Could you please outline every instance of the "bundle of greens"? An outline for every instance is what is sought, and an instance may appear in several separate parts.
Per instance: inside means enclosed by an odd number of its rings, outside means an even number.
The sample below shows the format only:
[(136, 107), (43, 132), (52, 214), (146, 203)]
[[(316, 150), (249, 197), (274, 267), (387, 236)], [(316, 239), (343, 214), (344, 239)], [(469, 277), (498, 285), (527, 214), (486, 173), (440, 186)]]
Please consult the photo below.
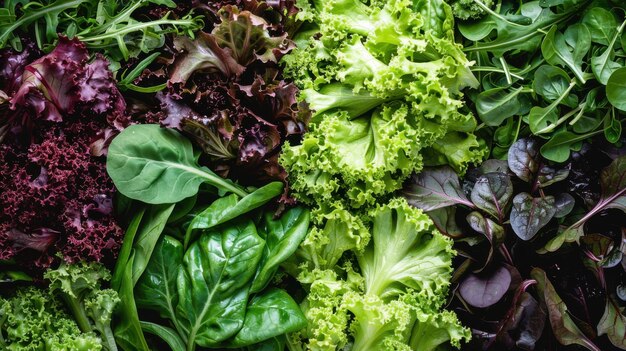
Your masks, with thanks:
[(461, 22), (458, 28), (464, 39), (465, 53), (478, 64), (472, 68), (481, 82), (479, 91), (469, 95), (483, 124), (493, 127), (493, 157), (505, 157), (509, 147), (520, 137), (534, 135), (547, 140), (540, 151), (542, 155), (551, 161), (566, 162), (572, 150), (579, 150), (583, 141), (602, 134), (607, 141), (617, 144), (620, 140), (624, 118), (626, 90), (623, 83), (626, 73), (624, 66), (624, 30), (626, 23), (624, 15), (626, 8), (623, 2), (607, 0), (532, 1), (528, 2), (504, 1), (494, 11), (478, 0), (472, 1), (486, 13), (482, 19)]

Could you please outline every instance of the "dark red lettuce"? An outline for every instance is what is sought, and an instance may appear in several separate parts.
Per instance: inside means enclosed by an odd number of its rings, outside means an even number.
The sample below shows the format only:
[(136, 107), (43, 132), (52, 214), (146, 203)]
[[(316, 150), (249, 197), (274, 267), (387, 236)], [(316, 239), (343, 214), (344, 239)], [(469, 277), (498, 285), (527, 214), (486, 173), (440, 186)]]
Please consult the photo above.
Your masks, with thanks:
[(60, 37), (58, 46), (49, 54), (42, 56), (28, 46), (21, 54), (7, 49), (0, 52), (0, 89), (6, 96), (6, 102), (0, 108), (0, 126), (5, 126), (6, 136), (0, 146), (0, 260), (11, 259), (26, 267), (46, 268), (55, 261), (58, 254), (69, 262), (82, 260), (97, 261), (110, 261), (116, 254), (121, 244), (122, 231), (113, 217), (112, 202), (114, 187), (106, 173), (104, 155), (109, 140), (130, 121), (125, 113), (126, 105), (117, 87), (107, 61), (99, 55), (91, 58), (84, 45), (77, 40)]
[[(204, 152), (201, 161), (221, 175), (234, 179), (243, 184), (258, 186), (274, 180), (286, 181), (286, 173), (278, 163), (278, 156), (284, 142), (298, 143), (308, 124), (309, 113), (305, 106), (298, 106), (297, 98), (298, 90), (295, 85), (284, 80), (278, 60), (295, 46), (280, 25), (284, 12), (278, 12), (267, 3), (247, 1), (240, 4), (225, 6), (215, 13), (219, 15), (212, 27), (211, 33), (199, 33), (195, 40), (183, 38), (173, 38), (173, 58), (161, 58), (162, 66), (155, 67), (155, 71), (163, 70), (167, 75), (168, 89), (155, 95), (160, 104), (161, 123), (166, 126), (179, 129), (189, 136)], [(282, 2), (276, 2), (277, 7), (282, 11), (295, 9)], [(150, 80), (154, 75), (146, 71), (139, 80)]]

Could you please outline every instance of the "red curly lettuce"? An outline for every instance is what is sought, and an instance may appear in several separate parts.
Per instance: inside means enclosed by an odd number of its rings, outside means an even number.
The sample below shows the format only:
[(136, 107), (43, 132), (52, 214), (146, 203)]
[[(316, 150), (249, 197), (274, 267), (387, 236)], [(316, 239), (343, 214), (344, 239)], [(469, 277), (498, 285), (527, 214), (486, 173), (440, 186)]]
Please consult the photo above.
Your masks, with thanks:
[(77, 40), (61, 37), (58, 46), (49, 54), (42, 56), (29, 44), (21, 54), (10, 50), (0, 51), (0, 97), (0, 131), (4, 131), (4, 138), (0, 144), (0, 224), (0, 260), (14, 259), (26, 266), (44, 268), (50, 266), (59, 252), (66, 261), (90, 260), (101, 261), (113, 258), (121, 245), (122, 231), (113, 217), (112, 208), (113, 185), (106, 174), (104, 154), (108, 140), (120, 129), (129, 124), (125, 112), (126, 104), (116, 86), (106, 60), (97, 54), (92, 60), (84, 45)]

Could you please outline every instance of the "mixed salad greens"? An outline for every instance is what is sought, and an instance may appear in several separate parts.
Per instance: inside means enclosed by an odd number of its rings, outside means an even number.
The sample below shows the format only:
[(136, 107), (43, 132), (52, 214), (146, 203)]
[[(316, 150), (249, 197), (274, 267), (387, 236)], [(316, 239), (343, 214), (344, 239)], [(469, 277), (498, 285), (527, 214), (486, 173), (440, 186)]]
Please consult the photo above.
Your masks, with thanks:
[(626, 350), (626, 137), (622, 133), (626, 109), (626, 4), (619, 0), (74, 0), (0, 1), (0, 338), (2, 350), (197, 350), (288, 351), (592, 350)]

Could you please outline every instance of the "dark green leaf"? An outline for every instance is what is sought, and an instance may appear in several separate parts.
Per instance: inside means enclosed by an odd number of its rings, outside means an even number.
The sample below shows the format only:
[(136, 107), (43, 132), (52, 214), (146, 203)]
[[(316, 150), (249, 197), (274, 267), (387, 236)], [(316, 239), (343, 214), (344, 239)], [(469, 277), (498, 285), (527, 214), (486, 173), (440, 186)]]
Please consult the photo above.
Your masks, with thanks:
[(582, 135), (575, 134), (567, 131), (562, 131), (553, 135), (549, 141), (540, 148), (542, 156), (549, 160), (556, 162), (564, 162), (569, 158), (570, 150), (575, 144), (584, 140), (597, 133), (598, 132), (594, 132)]
[(402, 192), (408, 203), (425, 211), (429, 211), (453, 205), (460, 204), (470, 207), (474, 207), (472, 203), (466, 197), (460, 185), (458, 176), (451, 167), (447, 166), (432, 168), (427, 168), (412, 177), (407, 183)]
[(262, 206), (281, 194), (283, 190), (283, 184), (280, 182), (272, 182), (258, 189), (246, 196), (240, 199), (236, 194), (232, 194), (214, 201), (210, 206), (200, 213), (196, 215), (187, 229), (185, 237), (185, 246), (187, 247), (194, 238), (192, 234), (195, 229), (208, 229), (238, 217)]
[(291, 256), (295, 252), (306, 235), (308, 231), (309, 223), (309, 211), (302, 207), (295, 207), (282, 214), (280, 218), (275, 220), (272, 218), (273, 214), (269, 212), (265, 214), (264, 238), (266, 242), (263, 253), (258, 272), (251, 287), (250, 293), (255, 293), (260, 291), (265, 288), (281, 263)]
[(616, 31), (618, 25), (613, 14), (609, 11), (601, 7), (594, 7), (585, 12), (582, 23), (586, 25), (590, 33), (592, 41), (601, 45), (608, 46)]
[(218, 227), (219, 231), (209, 230), (190, 246), (184, 256), (183, 265), (179, 273), (177, 284), (179, 302), (175, 312), (180, 328), (188, 335), (187, 343), (207, 347), (215, 346), (235, 335), (243, 326), (250, 282), (254, 276), (263, 251), (264, 241), (258, 235), (253, 223), (249, 220), (235, 222), (228, 227)]
[(181, 350), (181, 351), (186, 349), (185, 343), (181, 339), (175, 331), (170, 328), (150, 322), (140, 321), (141, 328), (144, 332), (152, 334), (159, 337), (167, 343), (169, 347), (173, 350)]
[(278, 289), (271, 289), (263, 294), (252, 299), (247, 309), (243, 326), (231, 342), (230, 346), (240, 347), (254, 344), (283, 334), (297, 331), (305, 327), (308, 324), (306, 318), (295, 301), (285, 291)]
[[(125, 272), (129, 268), (129, 261), (133, 251), (132, 249), (136, 234), (139, 228), (142, 219), (146, 208), (142, 207), (137, 209), (135, 214), (130, 223), (125, 233), (123, 243), (117, 258), (111, 281), (111, 288), (119, 292)], [(130, 265), (130, 268), (132, 272), (132, 265)], [(131, 275), (131, 282), (132, 280), (132, 273)]]
[(618, 69), (613, 72), (608, 80), (606, 88), (606, 92), (608, 100), (614, 107), (622, 111), (626, 111), (626, 66)]
[(501, 221), (504, 219), (504, 215), (505, 209), (511, 199), (513, 192), (513, 187), (509, 176), (503, 173), (494, 172), (486, 174), (478, 178), (471, 192), (471, 200), (477, 207), (487, 212)]
[(604, 133), (605, 137), (609, 142), (613, 143), (617, 143), (621, 138), (622, 128), (621, 121), (617, 120), (615, 116), (614, 109), (613, 108), (609, 114), (608, 112), (604, 119)]
[(136, 302), (139, 307), (153, 310), (159, 313), (162, 317), (175, 321), (175, 308), (178, 302), (178, 293), (176, 287), (176, 283), (182, 262), (183, 254), (183, 248), (181, 243), (172, 237), (164, 236), (155, 249), (146, 270), (141, 277), (135, 289)]
[[(571, 80), (565, 71), (557, 67), (545, 65), (541, 66), (535, 71), (534, 78), (532, 85), (534, 92), (544, 97), (547, 101), (552, 102), (560, 98), (570, 85)], [(567, 95), (564, 100), (564, 104), (570, 107), (575, 107), (578, 103), (576, 95)]]
[(578, 22), (571, 25), (565, 30), (564, 37), (565, 41), (569, 46), (573, 48), (573, 55), (574, 61), (579, 67), (585, 58), (590, 49), (591, 45), (591, 34), (587, 26), (583, 23)]
[(133, 244), (134, 259), (133, 266), (133, 285), (135, 285), (143, 273), (147, 266), (153, 251), (164, 229), (170, 215), (174, 208), (175, 204), (153, 205), (147, 209), (142, 219)]
[(513, 199), (513, 205), (510, 220), (512, 228), (516, 235), (521, 239), (527, 241), (533, 238), (541, 228), (545, 226), (552, 218), (556, 212), (554, 196), (549, 196), (534, 198), (529, 193), (519, 193)]
[(132, 269), (134, 259), (134, 255), (131, 254), (124, 269), (120, 284), (120, 288), (117, 290), (121, 301), (117, 308), (118, 322), (113, 324), (116, 343), (126, 351), (150, 351), (142, 331), (135, 302), (133, 290)]
[(543, 41), (541, 47), (542, 53), (545, 60), (552, 65), (559, 65), (563, 67), (568, 67), (574, 74), (581, 83), (585, 83), (581, 66), (582, 62), (576, 62), (574, 55), (568, 48), (563, 34), (558, 31), (557, 25), (555, 25), (550, 28)]
[(511, 89), (500, 87), (481, 92), (477, 97), (475, 102), (477, 111), (480, 118), (487, 126), (499, 126), (504, 120), (515, 115), (519, 112), (521, 106), (518, 97), (523, 88)]
[(206, 182), (216, 187), (221, 191), (232, 192), (242, 197), (248, 194), (237, 186), (226, 180), (221, 178), (208, 169), (197, 165), (190, 142), (179, 133), (171, 129), (162, 128), (155, 124), (145, 124), (143, 125), (132, 125), (124, 130), (112, 141), (108, 151), (107, 164), (107, 171), (120, 192), (130, 198), (152, 204), (175, 203), (196, 194), (201, 183)]

